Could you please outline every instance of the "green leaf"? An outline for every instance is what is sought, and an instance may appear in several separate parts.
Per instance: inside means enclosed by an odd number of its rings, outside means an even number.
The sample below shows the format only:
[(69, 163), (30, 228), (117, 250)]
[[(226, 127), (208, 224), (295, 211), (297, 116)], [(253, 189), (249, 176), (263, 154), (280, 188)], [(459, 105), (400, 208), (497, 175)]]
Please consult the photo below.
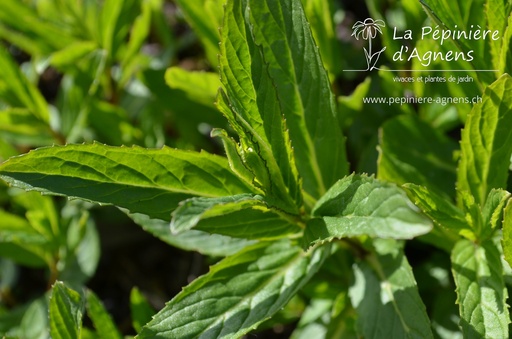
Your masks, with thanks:
[(47, 55), (56, 50), (59, 50), (73, 43), (74, 39), (69, 33), (69, 31), (40, 17), (36, 11), (29, 7), (26, 3), (14, 0), (0, 1), (0, 19), (3, 29), (0, 29), (2, 37), (15, 44), (22, 41), (22, 48), (26, 48), (27, 51), (33, 53)]
[(0, 135), (4, 140), (9, 141), (14, 145), (27, 146), (39, 146), (51, 144), (56, 141), (53, 137), (52, 132), (48, 125), (39, 119), (27, 109), (12, 108), (10, 109), (0, 111)]
[(318, 44), (320, 54), (326, 68), (332, 76), (340, 74), (341, 69), (341, 64), (339, 59), (341, 58), (340, 49), (340, 43), (337, 37), (336, 27), (333, 21), (334, 13), (333, 3), (328, 0), (303, 0), (304, 8), (307, 18), (311, 25), (312, 33), (316, 43)]
[[(433, 104), (425, 104), (419, 105), (419, 116), (433, 127), (443, 132), (451, 131), (459, 128), (460, 120), (465, 121), (467, 116), (472, 109), (473, 105), (470, 101), (466, 103), (462, 100), (453, 98), (460, 97), (481, 97), (483, 90), (483, 86), (476, 75), (470, 75), (472, 65), (467, 61), (460, 59), (452, 63), (448, 63), (440, 59), (434, 60), (426, 70), (420, 59), (416, 57), (411, 66), (412, 68), (418, 70), (412, 73), (413, 77), (423, 76), (426, 77), (432, 75), (432, 70), (444, 70), (444, 76), (448, 78), (454, 75), (453, 70), (463, 70), (475, 81), (467, 82), (462, 85), (455, 82), (436, 83), (435, 86), (429, 86), (422, 82), (416, 81), (413, 85), (413, 92), (416, 97), (435, 97), (437, 101)], [(423, 55), (428, 52), (439, 53), (458, 53), (456, 43), (452, 40), (447, 40), (441, 46), (439, 40), (435, 40), (431, 38), (427, 38), (423, 40), (418, 37), (416, 41), (416, 45), (419, 55)], [(459, 75), (454, 78), (461, 78)], [(483, 74), (488, 72), (478, 72)]]
[[(211, 131), (211, 137), (219, 137), (222, 141), (229, 164), (230, 168), (234, 173), (248, 184), (254, 186), (253, 182), (254, 178), (253, 172), (247, 168), (240, 154), (238, 145), (233, 138), (229, 137), (226, 131), (222, 129), (216, 128)], [(261, 194), (264, 194), (262, 190)]]
[(205, 72), (194, 72), (185, 70), (178, 67), (172, 67), (166, 70), (165, 77), (166, 82), (171, 88), (181, 90), (186, 94), (188, 98), (204, 105), (213, 107), (218, 90), (221, 86), (221, 82), (217, 73)]
[(466, 239), (459, 241), (454, 248), (451, 256), (453, 276), (457, 287), (456, 291), (458, 296), (457, 300), (461, 316), (461, 326), (464, 337), (508, 338), (508, 325), (510, 321), (507, 302), (507, 291), (505, 286), (503, 269), (499, 251), (495, 244), (490, 241), (486, 241), (480, 244), (476, 244)]
[(250, 28), (245, 20), (246, 2), (233, 1), (226, 5), (222, 36), (220, 63), (220, 73), (224, 90), (219, 92), (217, 106), (240, 137), (240, 145), (235, 146), (238, 157), (234, 156), (233, 147), (225, 136), (216, 132), (223, 140), (230, 160), (232, 168), (237, 168), (237, 174), (245, 171), (240, 169), (240, 162), (252, 173), (251, 181), (265, 192), (267, 202), (291, 213), (297, 213), (297, 207), (303, 204), (299, 180), (289, 136), (272, 80), (268, 76), (267, 67), (264, 63), (261, 54), (257, 49), (250, 33)]
[(315, 198), (319, 198), (327, 189), (348, 172), (348, 165), (346, 160), (344, 139), (339, 128), (335, 103), (328, 77), (315, 44), (300, 1), (277, 1), (249, 1), (250, 23), (255, 42), (262, 54), (270, 78), (274, 86), (281, 111), (286, 120), (299, 172), (302, 177), (305, 191)]
[(140, 6), (140, 13), (135, 20), (131, 28), (127, 45), (127, 50), (123, 54), (121, 62), (121, 68), (124, 72), (123, 77), (119, 83), (123, 84), (128, 81), (132, 73), (126, 71), (136, 69), (141, 66), (137, 64), (137, 55), (144, 43), (150, 33), (151, 28), (152, 8), (157, 2), (147, 0), (149, 1), (141, 1)]
[(224, 158), (203, 152), (199, 153), (168, 148), (154, 149), (115, 147), (95, 143), (88, 145), (71, 145), (42, 148), (21, 156), (12, 158), (0, 165), (0, 177), (14, 186), (42, 192), (79, 198), (95, 202), (118, 205), (131, 211), (146, 214), (154, 218), (169, 220), (171, 211), (182, 201), (193, 196), (218, 197), (251, 192), (251, 188), (242, 183), (229, 169), (227, 162)]
[(155, 313), (155, 311), (138, 288), (134, 287), (131, 291), (130, 296), (130, 306), (132, 322), (133, 326), (137, 333), (141, 331), (142, 327), (152, 319), (152, 317)]
[(505, 260), (507, 261), (510, 266), (512, 266), (512, 200), (509, 200), (504, 210), (503, 225), (503, 234), (502, 243)]
[(429, 232), (432, 228), (431, 222), (425, 217), (418, 210), (411, 202), (403, 191), (393, 184), (382, 182), (374, 178), (363, 175), (353, 174), (337, 182), (317, 203), (312, 213), (316, 218), (310, 220), (306, 227), (304, 239), (306, 245), (329, 241), (334, 238), (353, 237), (364, 235), (375, 237), (401, 239), (409, 239)]
[(326, 338), (327, 328), (324, 319), (330, 315), (334, 301), (327, 299), (312, 299), (308, 306), (304, 311), (296, 328), (290, 338), (293, 339), (320, 338)]
[(157, 237), (168, 244), (187, 251), (196, 251), (204, 255), (219, 257), (223, 257), (234, 254), (247, 246), (254, 244), (256, 241), (242, 239), (238, 239), (216, 234), (212, 234), (194, 229), (178, 234), (172, 234), (168, 222), (158, 219), (151, 219), (147, 216), (142, 214), (130, 214), (129, 216), (146, 231)]
[(86, 301), (87, 313), (91, 320), (95, 328), (97, 333), (100, 338), (108, 338), (119, 339), (123, 338), (121, 334), (116, 327), (112, 319), (106, 310), (102, 303), (98, 298), (91, 290), (87, 290), (86, 295)]
[(172, 233), (179, 233), (193, 228), (215, 234), (220, 234), (240, 238), (266, 240), (280, 238), (300, 233), (303, 229), (298, 225), (299, 220), (290, 215), (276, 209), (269, 208), (261, 196), (254, 196), (250, 194), (242, 194), (240, 195), (217, 198), (192, 198), (181, 202), (179, 207), (172, 213), (171, 229)]
[(305, 307), (303, 298), (297, 293), (285, 306), (270, 319), (260, 324), (257, 328), (255, 332), (263, 332), (272, 329), (275, 331), (277, 325), (277, 327), (284, 325), (285, 326), (293, 324), (300, 316), (304, 310)]
[[(482, 9), (488, 1), (484, 0), (470, 0), (462, 2), (457, 2), (446, 0), (420, 0), (427, 13), (435, 23), (439, 25), (441, 30), (445, 29), (466, 31), (479, 29), (483, 30), (490, 26), (497, 27), (487, 20), (487, 16), (482, 13)], [(492, 62), (493, 61), (490, 44), (494, 42), (490, 36), (485, 39), (458, 39), (454, 41), (460, 51), (467, 52), (473, 50), (473, 60), (467, 63), (475, 70), (493, 70), (497, 69)], [(489, 83), (493, 81), (493, 74), (490, 72), (477, 72), (478, 78), (485, 83)], [(503, 31), (500, 31), (500, 38)]]
[(51, 247), (45, 236), (40, 233), (26, 220), (16, 215), (4, 211), (0, 209), (0, 255), (4, 258), (8, 258), (20, 264), (35, 267), (40, 267), (48, 264), (52, 255)]
[[(22, 319), (25, 315), (29, 305), (25, 304), (8, 309), (4, 305), (0, 309), (0, 336), (5, 339), (16, 338), (20, 338), (20, 324)], [(44, 323), (39, 333), (44, 332), (44, 328), (46, 328), (44, 320), (46, 319), (44, 314), (40, 323)], [(6, 261), (3, 261), (0, 265), (4, 266)], [(28, 335), (23, 338), (32, 339)], [(3, 267), (0, 274), (4, 275)], [(43, 313), (47, 309), (43, 308)], [(37, 326), (39, 324), (35, 323), (33, 324)], [(36, 331), (33, 332), (37, 333)]]
[(123, 9), (123, 2), (118, 1), (114, 0), (105, 0), (101, 9), (100, 26), (101, 27), (100, 31), (102, 35), (101, 40), (101, 45), (112, 57), (115, 44), (116, 36), (121, 33), (115, 29), (119, 28), (118, 25)]
[(358, 327), (360, 336), (367, 338), (433, 338), (430, 322), (424, 305), (419, 295), (416, 282), (411, 267), (403, 253), (401, 246), (396, 241), (388, 240), (381, 240), (375, 243), (377, 252), (368, 256), (365, 261), (357, 262), (354, 266), (355, 281), (349, 292), (352, 303), (358, 313)]
[[(219, 111), (209, 106), (205, 106), (197, 102), (190, 100), (183, 91), (172, 89), (165, 83), (165, 70), (153, 70), (147, 69), (138, 74), (143, 76), (144, 85), (153, 93), (153, 99), (150, 105), (144, 109), (144, 114), (141, 118), (141, 124), (145, 127), (146, 133), (145, 137), (149, 139), (155, 132), (158, 142), (156, 145), (160, 145), (166, 142), (176, 142), (171, 140), (165, 142), (167, 133), (164, 129), (169, 122), (167, 122), (168, 117), (162, 114), (163, 111), (170, 111), (174, 113), (172, 117), (173, 130), (179, 131), (179, 141), (185, 141), (205, 150), (212, 147), (211, 140), (206, 139), (204, 128), (205, 124), (222, 128), (228, 126), (226, 120)], [(199, 127), (203, 130), (201, 134)]]
[[(71, 207), (71, 212), (75, 214), (67, 226), (66, 243), (62, 246), (65, 246), (67, 250), (64, 255), (59, 258), (59, 278), (74, 286), (79, 286), (85, 283), (95, 274), (100, 258), (100, 238), (93, 219), (89, 217), (88, 211), (83, 208), (74, 211)], [(78, 201), (69, 201), (61, 212), (64, 213), (69, 213), (69, 205), (77, 205), (82, 203)]]
[(455, 143), (429, 125), (423, 122), (414, 116), (399, 116), (386, 122), (382, 127), (380, 135), (378, 170), (378, 178), (384, 180), (391, 181), (398, 184), (411, 183), (433, 188), (450, 196), (454, 196), (456, 167), (453, 154), (457, 147)]
[(46, 238), (35, 229), (31, 225), (27, 220), (23, 218), (0, 209), (0, 231), (1, 229), (0, 238), (0, 242), (17, 242), (27, 244), (36, 244), (41, 245), (46, 243)]
[(74, 69), (76, 72), (76, 64), (86, 57), (98, 48), (98, 46), (95, 42), (91, 41), (77, 41), (72, 44), (52, 54), (50, 58), (50, 63), (54, 66), (60, 69)]
[(464, 212), (457, 207), (446, 197), (426, 187), (413, 184), (405, 184), (403, 187), (414, 203), (417, 206), (437, 225), (453, 232), (456, 234), (463, 234), (467, 235), (471, 234), (471, 228), (466, 219)]
[(209, 273), (195, 280), (165, 306), (142, 331), (137, 338), (164, 338), (173, 337), (188, 338), (197, 337), (212, 338), (239, 337), (248, 332), (280, 310), (315, 272), (319, 268), (330, 247), (322, 248), (306, 253), (286, 240), (272, 243), (259, 243), (223, 260), (211, 268)]
[(192, 229), (203, 219), (214, 217), (228, 213), (245, 209), (257, 205), (264, 206), (264, 202), (262, 196), (254, 196), (250, 194), (242, 194), (238, 195), (218, 198), (192, 198), (181, 202), (179, 207), (172, 213), (171, 227), (172, 233), (178, 233)]
[(81, 336), (81, 338), (79, 339), (101, 339), (94, 331), (87, 328), (83, 328), (80, 334)]
[(501, 49), (509, 46), (510, 40), (503, 38), (505, 31), (507, 28), (507, 20), (510, 24), (510, 13), (510, 1), (496, 0), (487, 0), (485, 4), (485, 12), (488, 24), (487, 28), (493, 32), (497, 30), (500, 34), (500, 39), (495, 40), (491, 39), (489, 41), (493, 64), (494, 68), (504, 72), (506, 71), (500, 67), (502, 62), (500, 59), (501, 57)]
[(96, 137), (106, 142), (110, 145), (134, 144), (136, 141), (141, 139), (141, 131), (136, 128), (129, 119), (128, 114), (122, 107), (105, 102), (106, 101), (93, 100), (90, 104), (90, 109), (88, 117), (88, 123), (90, 127), (92, 127), (97, 134)]
[(493, 189), (490, 191), (482, 210), (482, 220), (484, 229), (483, 233), (479, 239), (481, 240), (487, 237), (490, 237), (495, 230), (501, 228), (503, 217), (504, 209), (511, 195), (510, 193), (504, 190), (500, 189)]
[(52, 198), (41, 196), (41, 194), (34, 192), (27, 193), (22, 191), (12, 197), (12, 202), (22, 207), (26, 210), (26, 220), (11, 214), (6, 213), (0, 210), (0, 215), (3, 219), (0, 222), (0, 230), (2, 230), (2, 236), (0, 236), (0, 254), (23, 264), (37, 267), (43, 265), (42, 261), (49, 266), (53, 266), (59, 247), (65, 243), (65, 237), (62, 231)]
[[(358, 338), (356, 326), (357, 313), (350, 304), (348, 295), (348, 291), (347, 293), (343, 293), (343, 297), (338, 299), (341, 299), (341, 304), (338, 300), (338, 304), (342, 305), (347, 304), (347, 307), (345, 307), (340, 310), (336, 310), (336, 304), (333, 312), (332, 319), (327, 329), (326, 338), (333, 338), (356, 339)], [(304, 339), (308, 339), (312, 337), (307, 337)]]
[(469, 116), (462, 132), (461, 145), (461, 157), (458, 169), (458, 178), (457, 187), (460, 192), (466, 191), (472, 194), (477, 204), (484, 205), (486, 197), (493, 188), (506, 188), (508, 174), (512, 152), (512, 103), (512, 97), (508, 94), (512, 92), (512, 79), (508, 74), (504, 75), (486, 89), (483, 96), (483, 102), (475, 105)]
[(480, 205), (475, 202), (475, 198), (467, 192), (464, 192), (458, 196), (462, 199), (462, 208), (465, 214), (465, 218), (471, 226), (472, 229), (475, 236), (467, 238), (473, 241), (477, 240), (482, 241), (485, 239), (484, 233), (485, 235), (486, 226), (483, 221), (482, 209)]
[(12, 156), (18, 155), (20, 153), (13, 147), (14, 146), (3, 139), (0, 139), (0, 162), (4, 161), (8, 158)]
[(48, 312), (49, 304), (46, 296), (43, 296), (30, 303), (21, 321), (18, 333), (20, 338), (33, 339), (47, 339), (51, 338), (48, 330), (50, 321), (48, 318)]
[(48, 106), (44, 98), (35, 85), (31, 84), (4, 47), (0, 47), (0, 68), (3, 72), (0, 72), (0, 97), (2, 101), (14, 107), (25, 108), (29, 110), (34, 116), (37, 119), (44, 123), (49, 124), (49, 113)]
[(222, 25), (222, 6), (225, 1), (217, 0), (176, 0), (179, 6), (188, 22), (194, 30), (204, 46), (209, 61), (212, 66), (216, 66), (218, 64), (219, 42), (219, 29)]
[(5, 25), (3, 21), (0, 21), (0, 37), (22, 50), (34, 55), (43, 54), (52, 49), (43, 41), (31, 38)]
[(13, 197), (13, 201), (23, 207), (26, 211), (26, 218), (37, 232), (44, 236), (54, 249), (58, 249), (59, 245), (64, 243), (65, 236), (59, 220), (55, 205), (51, 197), (43, 196), (36, 192), (23, 192)]
[(509, 15), (508, 20), (507, 26), (504, 35), (503, 33), (502, 46), (500, 52), (499, 64), (499, 68), (500, 72), (509, 74), (512, 73), (512, 55), (511, 51), (512, 39), (512, 15)]
[(69, 339), (80, 338), (80, 333), (82, 326), (82, 318), (84, 310), (84, 304), (82, 298), (79, 293), (69, 288), (62, 282), (58, 281), (53, 285), (50, 300), (49, 308), (50, 330), (50, 334), (53, 339)]
[(338, 104), (338, 117), (340, 125), (343, 130), (350, 128), (354, 122), (354, 119), (359, 115), (360, 115), (364, 108), (364, 104), (363, 98), (367, 97), (370, 92), (372, 81), (372, 77), (366, 77), (364, 81), (358, 84), (350, 95), (346, 96), (340, 96), (337, 98)]
[(23, 243), (23, 245), (11, 242), (0, 242), (0, 256), (7, 259), (7, 258), (12, 260), (17, 263), (25, 266), (38, 268), (47, 267), (51, 259), (47, 256), (45, 251), (39, 246), (31, 246)]

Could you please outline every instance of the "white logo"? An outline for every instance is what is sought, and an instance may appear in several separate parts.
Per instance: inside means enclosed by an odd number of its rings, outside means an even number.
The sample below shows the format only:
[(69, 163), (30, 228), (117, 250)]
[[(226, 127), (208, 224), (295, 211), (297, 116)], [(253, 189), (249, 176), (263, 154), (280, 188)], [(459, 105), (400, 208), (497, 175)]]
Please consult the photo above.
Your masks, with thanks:
[(373, 20), (372, 18), (368, 18), (363, 21), (358, 21), (352, 26), (353, 31), (352, 36), (354, 36), (358, 41), (361, 36), (363, 40), (369, 40), (368, 50), (364, 46), (365, 55), (367, 63), (367, 70), (359, 70), (362, 71), (370, 71), (374, 69), (379, 69), (376, 64), (381, 54), (386, 48), (385, 46), (380, 50), (376, 52), (372, 53), (372, 41), (377, 35), (377, 33), (383, 34), (382, 30), (385, 26), (384, 20)]

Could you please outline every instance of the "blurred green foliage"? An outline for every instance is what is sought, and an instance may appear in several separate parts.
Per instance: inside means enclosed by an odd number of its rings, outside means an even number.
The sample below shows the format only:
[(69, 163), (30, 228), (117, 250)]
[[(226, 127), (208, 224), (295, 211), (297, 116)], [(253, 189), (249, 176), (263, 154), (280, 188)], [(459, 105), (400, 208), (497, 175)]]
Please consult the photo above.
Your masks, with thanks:
[[(281, 330), (293, 338), (415, 337), (508, 336), (509, 316), (506, 303), (511, 269), (500, 257), (512, 261), (510, 182), (512, 87), (510, 77), (512, 62), (512, 5), (511, 1), (369, 0), (360, 3), (323, 0), (251, 1), (195, 0), (2, 0), (0, 4), (0, 158), (3, 179), (0, 183), (0, 335), (9, 338), (119, 338), (125, 335), (180, 337), (193, 336), (222, 337), (217, 324), (224, 315), (233, 322), (245, 317), (245, 303), (229, 304), (230, 292), (246, 290), (256, 301), (275, 298), (276, 302), (263, 310), (255, 307), (245, 325), (225, 325), (229, 335), (239, 336), (253, 329), (278, 337)], [(90, 201), (120, 206), (145, 231), (169, 245), (202, 254), (210, 264), (221, 260), (208, 274), (196, 279), (151, 320), (166, 299), (154, 302), (152, 291), (129, 286), (125, 298), (131, 324), (119, 324), (108, 304), (87, 286), (90, 280), (101, 271), (102, 229), (113, 224)], [(52, 168), (53, 149), (31, 152), (27, 158), (15, 157), (43, 146), (90, 143), (94, 141), (114, 146), (136, 145), (144, 148), (121, 148), (114, 167), (139, 155), (136, 167), (153, 169), (145, 148), (158, 149), (169, 159), (152, 182), (181, 197), (142, 204), (122, 190), (140, 179), (123, 181), (118, 195), (127, 197), (123, 203), (112, 202), (110, 187), (102, 190), (82, 184), (76, 195), (43, 187), (42, 192), (86, 198), (89, 202), (26, 192), (15, 187), (33, 189), (36, 181), (65, 186), (65, 173), (87, 173), (87, 152), (96, 154), (95, 163), (112, 160), (109, 147), (96, 143)], [(367, 17), (383, 20), (388, 26), (374, 43), (386, 48), (378, 62), (380, 70), (350, 73), (349, 69), (365, 69), (364, 41), (352, 37), (353, 25)], [(419, 34), (425, 26), (453, 29), (475, 27), (500, 31), (500, 39), (447, 41), (443, 44)], [(424, 52), (474, 51), (473, 63), (433, 61), (426, 66), (418, 59), (394, 61), (394, 53), (404, 46)], [(483, 97), (482, 103), (367, 104), (364, 98), (471, 97)], [(395, 77), (449, 76), (455, 74), (471, 74), (473, 81), (462, 84), (448, 82), (431, 84), (396, 81)], [(385, 201), (393, 200), (406, 213), (389, 216)], [(27, 271), (43, 275), (42, 283), (26, 284)], [(400, 241), (425, 233), (429, 226), (419, 209), (435, 224), (434, 229), (416, 240)], [(203, 298), (215, 300), (218, 314), (202, 307)], [(172, 226), (166, 216), (183, 200), (199, 194), (176, 209)], [(267, 282), (293, 280), (283, 291)], [(413, 32), (411, 41), (396, 40), (395, 33)], [(212, 323), (185, 327), (198, 317)], [(164, 173), (173, 173), (180, 183), (166, 182)], [(215, 170), (218, 179), (205, 180)], [(352, 171), (365, 174), (342, 177)], [(250, 221), (262, 229), (250, 230)], [(121, 173), (117, 179), (134, 178)]]

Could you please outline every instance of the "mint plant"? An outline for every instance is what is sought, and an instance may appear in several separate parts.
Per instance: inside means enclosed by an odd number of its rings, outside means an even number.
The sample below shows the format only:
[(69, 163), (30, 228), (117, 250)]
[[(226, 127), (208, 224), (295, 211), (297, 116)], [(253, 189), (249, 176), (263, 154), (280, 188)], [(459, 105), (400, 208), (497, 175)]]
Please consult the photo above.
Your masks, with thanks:
[[(4, 204), (26, 211), (26, 218), (2, 208), (0, 214), (1, 275), (7, 277), (11, 263), (46, 268), (49, 272), (49, 292), (20, 310), (0, 309), (0, 332), (7, 337), (52, 338), (104, 337), (119, 338), (123, 335), (97, 295), (85, 284), (94, 274), (99, 258), (99, 237), (90, 214), (91, 204), (116, 205), (143, 229), (171, 245), (218, 258), (207, 273), (195, 279), (156, 313), (138, 288), (130, 294), (132, 325), (137, 338), (214, 338), (237, 337), (272, 326), (299, 320), (291, 337), (434, 338), (461, 334), (466, 337), (508, 337), (510, 318), (507, 302), (512, 251), (512, 217), (508, 178), (512, 155), (512, 82), (508, 55), (498, 52), (511, 38), (511, 5), (500, 6), (509, 19), (492, 22), (498, 5), (489, 0), (483, 24), (504, 31), (504, 42), (492, 42), (492, 61), (500, 72), (484, 74), (476, 80), (483, 102), (456, 112), (432, 106), (416, 113), (406, 106), (393, 111), (384, 106), (366, 110), (357, 105), (366, 94), (380, 90), (402, 94), (404, 84), (394, 83), (384, 70), (362, 82), (350, 96), (336, 98), (333, 79), (341, 76), (335, 57), (340, 55), (333, 32), (333, 7), (323, 0), (229, 0), (223, 7), (220, 1), (177, 1), (191, 27), (196, 31), (211, 65), (218, 66), (219, 76), (172, 67), (163, 72), (152, 69), (150, 58), (140, 50), (152, 27), (164, 42), (174, 39), (163, 30), (159, 1), (140, 1), (140, 14), (124, 3), (108, 0), (100, 7), (91, 3), (84, 7), (65, 1), (37, 9), (49, 17), (39, 20), (34, 9), (12, 0), (0, 4), (0, 36), (37, 57), (50, 56), (46, 62), (64, 72), (64, 96), (52, 107), (4, 48), (0, 49), (0, 98), (4, 140), (0, 140), (0, 178), (11, 187), (2, 190)], [(196, 129), (198, 121), (192, 112), (172, 119), (185, 136), (172, 147), (166, 146), (163, 124), (151, 109), (168, 108), (181, 113), (184, 107), (197, 108), (215, 126), (209, 134), (222, 152), (190, 150), (190, 145), (214, 149)], [(456, 21), (447, 2), (433, 1), (404, 1), (403, 17), (414, 18), (423, 5), (431, 19), (451, 27)], [(58, 10), (84, 20), (82, 24), (59, 33), (56, 28), (72, 21), (53, 21)], [(408, 253), (409, 246), (427, 246), (433, 255), (428, 262), (415, 266), (416, 258)], [(150, 107), (138, 113), (140, 125), (131, 122), (130, 107), (122, 99)], [(38, 27), (28, 28), (8, 16), (18, 11), (32, 18)], [(445, 132), (462, 121), (464, 125), (459, 147)], [(477, 41), (456, 48), (473, 48), (480, 57), (489, 52)], [(154, 101), (136, 96), (141, 87), (157, 95)], [(43, 146), (18, 155), (17, 150), (26, 145)], [(435, 89), (447, 94), (458, 90), (453, 85)], [(67, 197), (68, 202), (57, 203), (47, 195)], [(381, 19), (366, 38), (375, 38)], [(470, 18), (476, 2), (463, 9)], [(100, 15), (102, 26), (97, 31), (93, 22)], [(163, 99), (166, 94), (177, 100), (171, 104)], [(443, 258), (447, 261), (454, 281), (449, 276)], [(111, 143), (85, 142), (96, 138)], [(57, 38), (42, 33), (56, 31)], [(129, 37), (130, 18), (135, 20)], [(457, 299), (449, 303), (454, 289)], [(330, 21), (314, 20), (325, 15)]]

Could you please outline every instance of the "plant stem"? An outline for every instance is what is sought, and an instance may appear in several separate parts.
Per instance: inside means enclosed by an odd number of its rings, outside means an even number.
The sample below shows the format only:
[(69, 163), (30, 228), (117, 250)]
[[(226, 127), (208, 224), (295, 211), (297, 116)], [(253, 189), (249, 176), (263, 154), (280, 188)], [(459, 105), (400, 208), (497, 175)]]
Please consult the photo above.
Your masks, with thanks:
[(370, 36), (369, 41), (369, 57), (370, 57), (369, 61), (371, 60), (372, 52), (372, 40)]
[(367, 61), (368, 65), (368, 69), (369, 71), (371, 66), (372, 52), (372, 39), (373, 38), (369, 37), (369, 43), (368, 56)]

